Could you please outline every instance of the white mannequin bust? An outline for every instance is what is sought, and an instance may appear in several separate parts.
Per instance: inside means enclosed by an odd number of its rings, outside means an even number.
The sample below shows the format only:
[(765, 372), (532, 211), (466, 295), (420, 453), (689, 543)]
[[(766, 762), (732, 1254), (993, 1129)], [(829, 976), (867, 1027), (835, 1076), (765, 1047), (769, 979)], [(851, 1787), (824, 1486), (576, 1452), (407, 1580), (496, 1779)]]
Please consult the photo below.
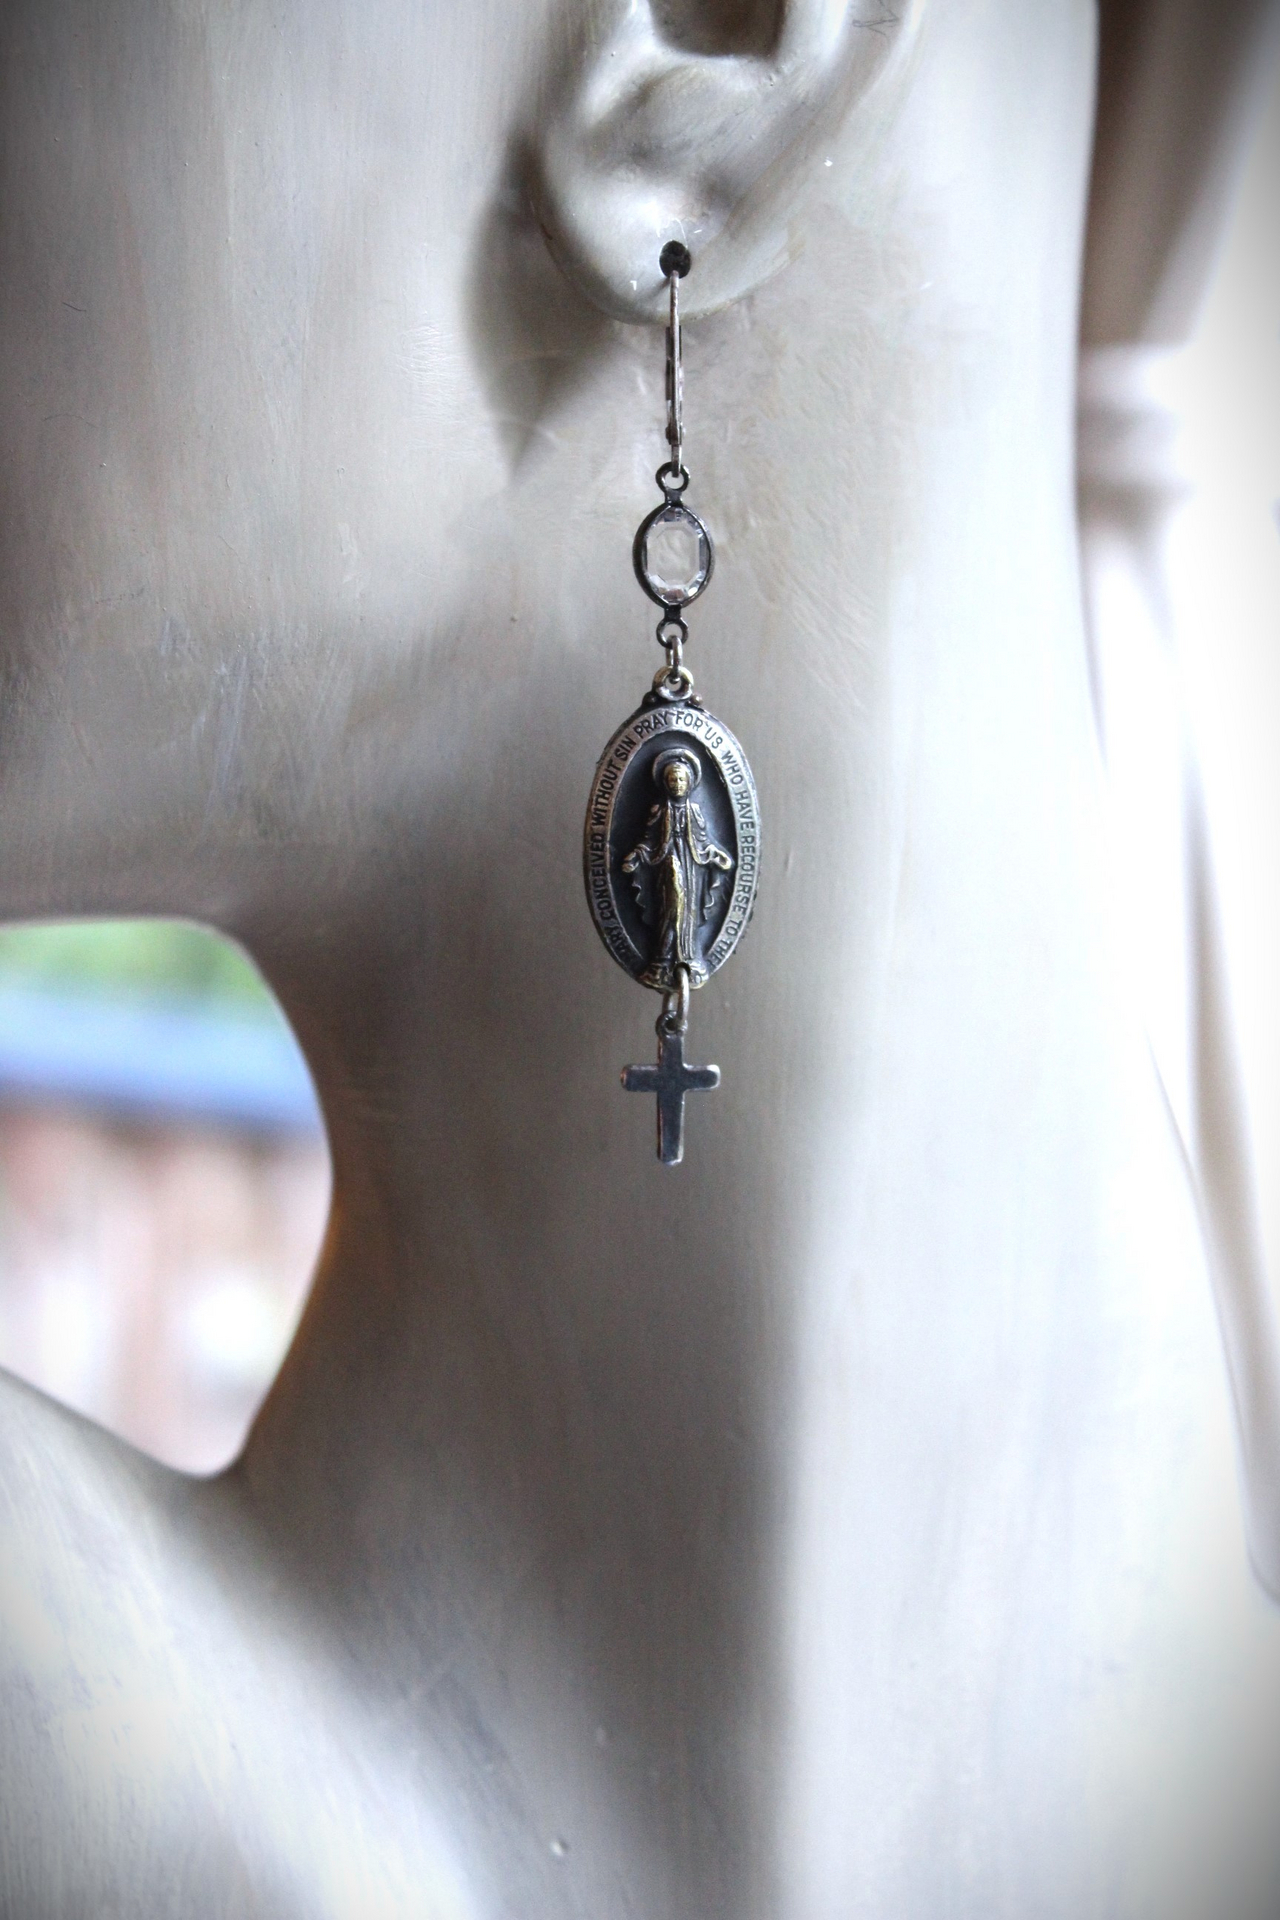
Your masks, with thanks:
[[(0, 390), (7, 462), (0, 912), (185, 912), (239, 935), (278, 990), (317, 1076), (335, 1157), (334, 1223), (299, 1336), (240, 1465), (215, 1483), (185, 1482), (12, 1383), (2, 1393), (3, 1909), (17, 1920), (94, 1915), (800, 1920), (1263, 1915), (1276, 1889), (1280, 1631), (1246, 1564), (1226, 1377), (1194, 1205), (1116, 952), (1079, 602), (1072, 487), (1075, 321), (1092, 105), (1093, 21), (1085, 0), (967, 0), (901, 12), (820, 0), (760, 5), (332, 0), (212, 9), (156, 0), (93, 10), (48, 1), (9, 9)], [(700, 689), (751, 754), (764, 810), (763, 892), (741, 953), (695, 1000), (698, 1040), (725, 1079), (692, 1115), (684, 1166), (655, 1165), (650, 1107), (617, 1089), (657, 1010), (600, 952), (578, 882), (580, 816), (597, 751), (659, 664), (628, 553), (661, 453), (661, 348), (656, 251), (679, 228), (696, 255), (686, 290), (687, 455), (720, 558), (689, 649)]]

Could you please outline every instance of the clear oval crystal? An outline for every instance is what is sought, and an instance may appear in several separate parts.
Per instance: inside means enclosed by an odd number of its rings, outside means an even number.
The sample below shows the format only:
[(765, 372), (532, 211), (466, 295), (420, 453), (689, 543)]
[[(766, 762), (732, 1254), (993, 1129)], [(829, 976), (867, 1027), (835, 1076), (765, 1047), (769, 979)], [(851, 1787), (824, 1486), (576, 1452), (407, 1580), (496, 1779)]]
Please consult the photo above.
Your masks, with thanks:
[(689, 603), (706, 584), (711, 568), (711, 542), (704, 526), (686, 507), (674, 502), (658, 509), (644, 524), (637, 545), (637, 571), (652, 597), (665, 605), (676, 607)]

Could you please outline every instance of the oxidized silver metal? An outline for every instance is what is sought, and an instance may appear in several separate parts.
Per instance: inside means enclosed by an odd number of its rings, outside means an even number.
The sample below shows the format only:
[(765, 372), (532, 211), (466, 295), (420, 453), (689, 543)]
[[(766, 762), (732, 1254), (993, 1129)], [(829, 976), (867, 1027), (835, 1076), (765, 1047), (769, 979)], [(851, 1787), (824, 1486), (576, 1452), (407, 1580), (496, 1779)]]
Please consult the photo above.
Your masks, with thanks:
[(601, 755), (591, 790), (584, 831), (584, 871), (589, 908), (602, 941), (621, 967), (643, 984), (667, 993), (678, 987), (678, 968), (687, 968), (689, 985), (700, 986), (729, 958), (749, 921), (757, 888), (760, 836), (758, 797), (749, 764), (735, 736), (694, 699), (666, 699), (656, 692), (619, 728)]
[(664, 499), (642, 522), (633, 542), (633, 563), (638, 582), (663, 611), (655, 632), (667, 658), (642, 705), (611, 738), (598, 764), (589, 799), (584, 835), (584, 874), (590, 912), (606, 948), (633, 978), (665, 995), (657, 1024), (658, 1060), (623, 1068), (622, 1088), (656, 1097), (658, 1159), (669, 1166), (683, 1160), (685, 1096), (719, 1086), (719, 1067), (687, 1065), (684, 1056), (691, 988), (703, 985), (733, 952), (752, 915), (758, 877), (760, 822), (754, 779), (741, 747), (730, 731), (701, 705), (683, 656), (689, 630), (681, 613), (708, 585), (714, 565), (714, 546), (705, 524), (682, 503), (690, 478), (683, 464), (683, 384), (678, 282), (692, 264), (684, 243), (669, 241), (658, 261), (669, 287), (666, 384), (668, 460), (655, 475)]
[(683, 462), (683, 371), (679, 287), (679, 280), (692, 264), (687, 250), (678, 244), (663, 249), (659, 265), (668, 280), (669, 315), (666, 333), (666, 392), (667, 412), (666, 435), (670, 452), (670, 470), (674, 477), (680, 475)]

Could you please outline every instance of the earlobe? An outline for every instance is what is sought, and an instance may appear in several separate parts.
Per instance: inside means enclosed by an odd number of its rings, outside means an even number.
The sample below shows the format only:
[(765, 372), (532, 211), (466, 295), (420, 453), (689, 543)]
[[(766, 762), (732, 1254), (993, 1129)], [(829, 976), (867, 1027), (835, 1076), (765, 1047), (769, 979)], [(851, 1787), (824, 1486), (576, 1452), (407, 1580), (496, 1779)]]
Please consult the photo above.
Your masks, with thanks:
[[(660, 318), (664, 286), (656, 263), (664, 240), (682, 238), (698, 258), (699, 273), (689, 289), (689, 311), (705, 311), (747, 293), (785, 257), (788, 221), (819, 139), (830, 139), (835, 125), (857, 109), (915, 33), (921, 0), (779, 0), (776, 31), (764, 51), (741, 51), (745, 35), (724, 28), (724, 6), (710, 9), (700, 32), (676, 34), (653, 0), (615, 0), (609, 28), (593, 38), (568, 76), (560, 100), (537, 141), (536, 208), (551, 248), (564, 269), (601, 308), (628, 321)], [(706, 51), (718, 33), (726, 51)]]

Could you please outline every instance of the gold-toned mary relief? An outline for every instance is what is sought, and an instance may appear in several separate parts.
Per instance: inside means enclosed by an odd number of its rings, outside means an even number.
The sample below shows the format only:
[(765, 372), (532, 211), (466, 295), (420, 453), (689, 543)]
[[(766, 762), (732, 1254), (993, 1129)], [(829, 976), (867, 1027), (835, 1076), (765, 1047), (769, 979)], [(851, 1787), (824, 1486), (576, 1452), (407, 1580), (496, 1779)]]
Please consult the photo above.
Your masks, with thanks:
[(702, 960), (700, 935), (713, 910), (719, 881), (735, 867), (734, 856), (712, 839), (702, 808), (694, 797), (702, 781), (702, 764), (693, 750), (681, 744), (658, 754), (653, 763), (653, 779), (661, 797), (651, 810), (643, 838), (622, 861), (622, 872), (632, 876), (645, 921), (656, 929), (652, 956), (639, 977), (645, 985), (668, 990), (674, 985), (676, 967), (687, 967), (692, 986), (700, 986), (708, 976)]

